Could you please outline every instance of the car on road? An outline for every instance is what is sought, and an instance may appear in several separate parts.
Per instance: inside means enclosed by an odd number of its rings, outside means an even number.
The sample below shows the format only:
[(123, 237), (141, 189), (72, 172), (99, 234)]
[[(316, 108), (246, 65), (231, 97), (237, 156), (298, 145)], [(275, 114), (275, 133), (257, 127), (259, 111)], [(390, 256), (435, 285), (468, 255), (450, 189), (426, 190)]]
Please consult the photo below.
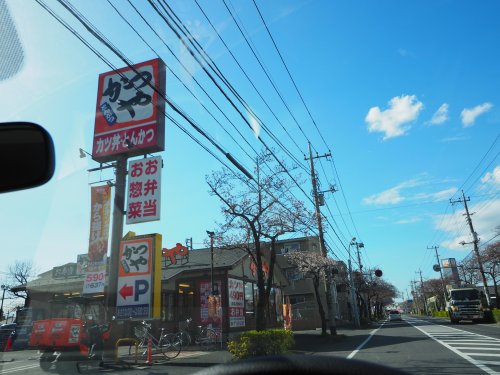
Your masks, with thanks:
[(397, 310), (391, 310), (388, 315), (389, 319), (389, 321), (401, 321), (402, 319), (401, 313)]

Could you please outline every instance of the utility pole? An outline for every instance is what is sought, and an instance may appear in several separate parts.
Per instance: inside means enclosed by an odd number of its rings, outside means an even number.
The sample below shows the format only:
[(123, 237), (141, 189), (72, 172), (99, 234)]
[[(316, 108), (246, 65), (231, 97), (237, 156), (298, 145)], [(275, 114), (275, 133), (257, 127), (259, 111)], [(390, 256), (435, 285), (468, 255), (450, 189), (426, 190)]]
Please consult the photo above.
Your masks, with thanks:
[(414, 306), (414, 310), (418, 313), (420, 310), (420, 308), (417, 296), (416, 287), (415, 285), (417, 281), (411, 280), (411, 292), (413, 300)]
[(354, 323), (356, 328), (360, 328), (360, 320), (358, 308), (356, 292), (352, 276), (352, 269), (351, 254), (351, 250), (350, 252), (351, 247), (356, 240), (355, 236), (351, 241), (348, 248), (349, 252), (348, 253), (349, 257), (348, 262), (349, 273), (349, 277), (351, 300), (351, 310), (353, 317)]
[(425, 315), (428, 315), (427, 302), (426, 300), (424, 288), (422, 276), (422, 272), (420, 269), (418, 272), (420, 276), (421, 290), (422, 295), (423, 299), (423, 303)]
[[(311, 144), (309, 141), (309, 158), (305, 157), (305, 160), (310, 160), (311, 176), (315, 209), (319, 235), (319, 244), (322, 255), (326, 258), (327, 256), (327, 250), (325, 245), (319, 199), (318, 195), (317, 182), (314, 167), (314, 159), (331, 156), (331, 153), (320, 155), (316, 154), (313, 158)], [(330, 333), (332, 335), (336, 335), (337, 333), (335, 317), (336, 317), (336, 300), (333, 304), (332, 297), (332, 283), (334, 288), (337, 288), (331, 274), (331, 270), (327, 270), (326, 275), (325, 288), (328, 312), (329, 320), (328, 318)]]
[[(482, 261), (480, 256), (478, 242), (479, 244), (479, 239), (477, 234), (474, 229), (470, 213), (468, 207), (467, 202), (471, 200), (469, 196), (466, 200), (463, 190), (462, 191), (462, 198), (454, 201), (453, 202), (450, 198), (450, 202), (452, 205), (460, 202), (464, 204), (465, 212), (466, 210), (467, 221), (469, 225), (470, 230), (473, 237), (474, 252), (475, 252), (479, 268), (480, 273), (482, 278), (484, 291), (485, 293), (488, 306), (490, 306), (490, 299), (488, 287), (483, 265)], [(467, 244), (464, 240), (460, 243), (463, 245)]]
[(437, 249), (440, 247), (436, 245), (429, 247), (426, 248), (429, 249), (433, 249), (436, 251), (435, 252), (437, 263), (439, 267), (440, 276), (443, 290), (443, 295), (444, 299), (443, 302), (446, 307), (446, 299), (447, 301), (446, 295), (447, 295), (446, 291), (446, 287), (442, 271), (441, 263), (440, 262), (439, 255)]

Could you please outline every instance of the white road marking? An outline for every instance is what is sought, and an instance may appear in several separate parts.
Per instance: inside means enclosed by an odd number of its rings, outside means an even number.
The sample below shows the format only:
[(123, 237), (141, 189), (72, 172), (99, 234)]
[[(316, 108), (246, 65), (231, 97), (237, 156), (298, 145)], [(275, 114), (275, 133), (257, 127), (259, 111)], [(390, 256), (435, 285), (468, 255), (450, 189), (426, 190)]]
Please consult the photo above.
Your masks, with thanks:
[(351, 359), (367, 344), (376, 332), (382, 328), (387, 321), (383, 323), (378, 327), (379, 328), (374, 329), (364, 341), (352, 352), (351, 352), (347, 358), (347, 359)]
[[(500, 345), (500, 340), (495, 338), (473, 333), (455, 328), (439, 325), (425, 320), (417, 319), (411, 319), (407, 322), (415, 328), (461, 357), (490, 375), (495, 375), (500, 373), (487, 366), (499, 366), (500, 362), (494, 361), (485, 361), (474, 358), (471, 356), (488, 357), (500, 357), (500, 354), (494, 353), (489, 353), (463, 352), (462, 349), (473, 350), (489, 350), (488, 346), (496, 346)], [(456, 334), (455, 340), (449, 336), (443, 335), (443, 333)], [(468, 336), (475, 339), (464, 339), (463, 336)], [(471, 345), (475, 347), (469, 349)], [(464, 348), (463, 345), (469, 346)], [(492, 350), (499, 350), (495, 348)]]
[(31, 365), (16, 367), (2, 370), (2, 374), (10, 373), (14, 372), (23, 371), (39, 367), (39, 363)]

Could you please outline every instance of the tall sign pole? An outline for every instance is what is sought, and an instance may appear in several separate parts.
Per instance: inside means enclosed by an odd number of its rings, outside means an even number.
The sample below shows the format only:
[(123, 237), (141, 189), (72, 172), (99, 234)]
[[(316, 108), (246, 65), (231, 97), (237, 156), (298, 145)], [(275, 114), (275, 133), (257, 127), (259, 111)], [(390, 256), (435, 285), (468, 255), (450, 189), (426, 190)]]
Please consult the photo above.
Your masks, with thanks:
[[(125, 206), (127, 175), (127, 158), (134, 157), (164, 150), (165, 124), (165, 98), (166, 68), (164, 62), (159, 58), (99, 74), (92, 157), (97, 162), (115, 161), (116, 175), (111, 236), (110, 256), (107, 274), (108, 284), (106, 296), (107, 318), (109, 319), (116, 314), (119, 259), (120, 257), (120, 244), (123, 234), (124, 216), (126, 210), (128, 220), (151, 216), (152, 209), (156, 210), (157, 199), (151, 199), (146, 203), (139, 200), (127, 203), (127, 211)], [(149, 191), (157, 187), (143, 187)], [(132, 223), (148, 220), (134, 220)]]
[[(309, 158), (305, 158), (305, 160), (310, 160), (311, 175), (315, 209), (319, 235), (319, 244), (322, 255), (326, 258), (327, 256), (327, 252), (324, 239), (324, 235), (318, 194), (317, 183), (314, 167), (314, 159), (316, 158), (332, 156), (330, 153), (320, 156), (318, 155), (313, 158), (311, 145), (309, 142)], [(335, 283), (331, 274), (331, 269), (326, 272), (325, 288), (329, 320), (328, 319), (331, 336), (337, 334), (335, 317), (336, 315), (336, 305), (337, 301), (332, 301), (337, 296), (332, 294), (332, 289), (336, 288)]]
[(127, 160), (126, 156), (118, 156), (116, 160), (116, 167), (115, 171), (116, 175), (115, 187), (115, 191), (112, 220), (111, 235), (110, 255), (108, 271), (108, 287), (106, 297), (107, 314), (108, 314), (107, 320), (109, 321), (116, 312), (117, 290), (119, 257), (120, 241), (122, 240), (123, 230), (125, 200), (127, 165)]

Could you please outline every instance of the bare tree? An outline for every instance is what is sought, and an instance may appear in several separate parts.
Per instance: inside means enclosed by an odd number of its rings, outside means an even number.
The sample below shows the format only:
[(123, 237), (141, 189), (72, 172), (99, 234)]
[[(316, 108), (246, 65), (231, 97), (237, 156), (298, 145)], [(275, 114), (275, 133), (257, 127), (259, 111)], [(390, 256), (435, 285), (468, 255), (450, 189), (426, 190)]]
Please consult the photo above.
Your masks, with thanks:
[[(262, 154), (257, 157), (253, 181), (244, 181), (230, 170), (224, 169), (217, 171), (206, 177), (210, 193), (218, 198), (222, 204), (223, 221), (219, 226), (215, 238), (218, 247), (244, 249), (256, 266), (258, 297), (256, 309), (256, 330), (265, 330), (267, 325), (265, 314), (271, 289), (276, 255), (276, 242), (279, 237), (287, 233), (300, 232), (306, 232), (311, 226), (312, 216), (301, 201), (297, 200), (291, 193), (292, 183), (287, 177), (282, 165), (273, 166), (271, 157), (267, 154)], [(269, 264), (267, 272), (263, 270), (264, 258), (268, 258)], [(262, 170), (265, 164), (272, 170), (265, 175)], [(267, 248), (262, 242), (271, 242)]]
[[(8, 267), (8, 282), (11, 288), (17, 286), (26, 286), (29, 281), (36, 276), (35, 268), (32, 261), (28, 260), (16, 260), (13, 264)], [(14, 291), (10, 290), (11, 294), (15, 296), (20, 298), (27, 299), (28, 295), (26, 289), (18, 291), (14, 289)]]
[(500, 307), (498, 282), (500, 282), (500, 240), (494, 243), (489, 245), (481, 252), (481, 256), (485, 273), (492, 282), (494, 287), (494, 291), (496, 298), (496, 307), (499, 308)]
[(311, 278), (313, 283), (314, 289), (322, 326), (322, 335), (327, 335), (327, 321), (325, 312), (319, 291), (320, 282), (324, 281), (327, 271), (336, 268), (337, 264), (333, 259), (323, 257), (321, 253), (304, 252), (296, 251), (298, 252), (288, 253), (286, 256), (290, 264), (296, 266), (299, 272), (303, 273), (307, 277)]

